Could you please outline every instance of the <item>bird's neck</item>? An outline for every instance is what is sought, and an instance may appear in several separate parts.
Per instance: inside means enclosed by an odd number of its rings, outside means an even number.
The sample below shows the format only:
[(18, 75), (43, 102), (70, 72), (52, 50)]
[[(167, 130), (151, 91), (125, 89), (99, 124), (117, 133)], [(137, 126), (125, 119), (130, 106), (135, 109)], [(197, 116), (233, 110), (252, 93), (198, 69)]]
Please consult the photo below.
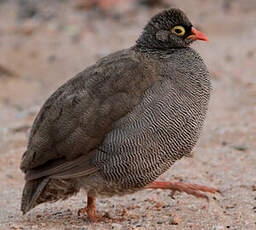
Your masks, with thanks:
[(177, 51), (178, 50), (182, 49), (186, 49), (188, 47), (184, 47), (172, 48), (173, 47), (167, 48), (160, 48), (150, 47), (144, 46), (140, 44), (136, 44), (136, 45), (132, 47), (132, 49), (138, 52), (147, 53), (151, 54), (162, 55), (171, 54)]

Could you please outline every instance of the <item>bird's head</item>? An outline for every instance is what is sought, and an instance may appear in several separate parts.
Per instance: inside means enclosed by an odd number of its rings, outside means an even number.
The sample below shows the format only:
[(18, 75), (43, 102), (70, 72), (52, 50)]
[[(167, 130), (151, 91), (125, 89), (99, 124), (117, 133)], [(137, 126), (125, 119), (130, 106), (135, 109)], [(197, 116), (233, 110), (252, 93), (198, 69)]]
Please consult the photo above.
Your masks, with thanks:
[(172, 9), (165, 10), (154, 16), (153, 16), (145, 27), (141, 35), (137, 41), (136, 40), (137, 45), (144, 47), (158, 49), (178, 48), (185, 47), (189, 46), (193, 41), (198, 40), (208, 41), (208, 38), (202, 33), (196, 30), (192, 25), (190, 21), (184, 13), (184, 12), (179, 9), (172, 8)]

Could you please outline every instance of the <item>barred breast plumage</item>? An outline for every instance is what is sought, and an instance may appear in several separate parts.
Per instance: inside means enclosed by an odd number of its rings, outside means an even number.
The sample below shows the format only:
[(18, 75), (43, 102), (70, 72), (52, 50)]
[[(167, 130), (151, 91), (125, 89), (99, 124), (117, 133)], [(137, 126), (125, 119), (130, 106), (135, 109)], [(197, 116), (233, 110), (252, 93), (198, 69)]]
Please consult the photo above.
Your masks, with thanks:
[[(192, 49), (189, 48), (185, 51), (177, 51), (158, 61), (163, 62), (160, 66), (159, 80), (151, 88), (146, 90), (140, 103), (131, 112), (114, 123), (112, 131), (108, 133), (95, 156), (94, 163), (100, 170), (102, 176), (109, 180), (114, 181), (126, 189), (136, 187), (142, 187), (156, 179), (160, 175), (166, 171), (176, 160), (190, 153), (198, 138), (205, 116), (210, 93), (210, 85), (209, 76), (202, 61)], [(190, 62), (192, 58), (195, 65), (190, 70), (183, 64), (188, 58)], [(177, 75), (172, 73), (174, 69), (178, 69), (180, 73)]]
[(137, 191), (152, 182), (163, 173), (177, 160), (189, 154), (197, 141), (205, 118), (210, 94), (210, 83), (209, 74), (200, 56), (188, 45), (195, 39), (206, 40), (206, 36), (195, 30), (183, 12), (177, 9), (171, 9), (162, 12), (152, 18), (137, 41), (136, 45), (129, 49), (119, 51), (104, 58), (82, 72), (59, 88), (46, 102), (40, 111), (32, 127), (27, 150), (24, 154), (21, 164), (21, 169), (25, 172), (26, 184), (24, 188), (22, 202), (22, 209), (24, 213), (41, 203), (66, 198), (84, 188), (89, 194), (112, 195)]

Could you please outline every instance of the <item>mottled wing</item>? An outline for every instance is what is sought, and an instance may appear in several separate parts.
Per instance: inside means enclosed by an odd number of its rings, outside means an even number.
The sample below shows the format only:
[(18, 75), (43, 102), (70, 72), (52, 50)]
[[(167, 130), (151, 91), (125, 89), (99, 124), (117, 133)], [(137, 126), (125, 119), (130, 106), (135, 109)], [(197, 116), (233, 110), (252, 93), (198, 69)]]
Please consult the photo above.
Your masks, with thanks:
[(27, 179), (33, 179), (50, 175), (60, 175), (67, 176), (69, 173), (73, 175), (86, 170), (93, 170), (94, 166), (90, 163), (86, 164), (78, 170), (73, 168), (79, 165), (79, 157), (83, 156), (84, 160), (90, 161), (89, 154), (100, 145), (106, 135), (112, 129), (113, 123), (133, 110), (134, 106), (140, 102), (141, 96), (147, 88), (151, 86), (155, 79), (152, 77), (148, 77), (148, 72), (143, 70), (135, 56), (128, 50), (124, 50), (116, 53), (104, 58), (95, 65), (90, 67), (62, 86), (49, 98), (42, 108), (38, 115), (32, 128), (27, 150), (24, 154), (21, 164), (21, 168), (28, 174)]

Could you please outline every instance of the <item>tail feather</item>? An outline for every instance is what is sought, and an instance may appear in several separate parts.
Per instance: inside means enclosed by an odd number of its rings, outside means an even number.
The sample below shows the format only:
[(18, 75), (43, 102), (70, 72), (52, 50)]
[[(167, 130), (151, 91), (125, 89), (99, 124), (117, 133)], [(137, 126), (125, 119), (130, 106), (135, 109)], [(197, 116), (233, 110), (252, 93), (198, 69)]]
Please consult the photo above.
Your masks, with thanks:
[(93, 166), (90, 161), (90, 155), (85, 155), (71, 161), (67, 161), (66, 159), (57, 159), (50, 161), (46, 164), (32, 169), (25, 169), (22, 167), (23, 171), (25, 171), (25, 177), (26, 183), (24, 187), (22, 198), (21, 206), (21, 210), (24, 214), (36, 206), (42, 203), (49, 202), (54, 202), (61, 199), (64, 200), (80, 191), (80, 187), (77, 178), (83, 177), (97, 172), (99, 170)]
[(24, 214), (36, 206), (42, 203), (49, 202), (54, 202), (61, 199), (63, 200), (79, 192), (79, 187), (78, 182), (77, 184), (75, 180), (65, 179), (53, 179), (49, 177), (45, 178), (41, 178), (34, 180), (27, 181), (24, 187), (22, 198), (21, 206), (21, 210)]
[(42, 192), (49, 181), (49, 178), (44, 178), (35, 180), (29, 181), (27, 181), (25, 185), (23, 190), (21, 206), (21, 210), (23, 213), (24, 214), (26, 213), (37, 205), (36, 201)]

